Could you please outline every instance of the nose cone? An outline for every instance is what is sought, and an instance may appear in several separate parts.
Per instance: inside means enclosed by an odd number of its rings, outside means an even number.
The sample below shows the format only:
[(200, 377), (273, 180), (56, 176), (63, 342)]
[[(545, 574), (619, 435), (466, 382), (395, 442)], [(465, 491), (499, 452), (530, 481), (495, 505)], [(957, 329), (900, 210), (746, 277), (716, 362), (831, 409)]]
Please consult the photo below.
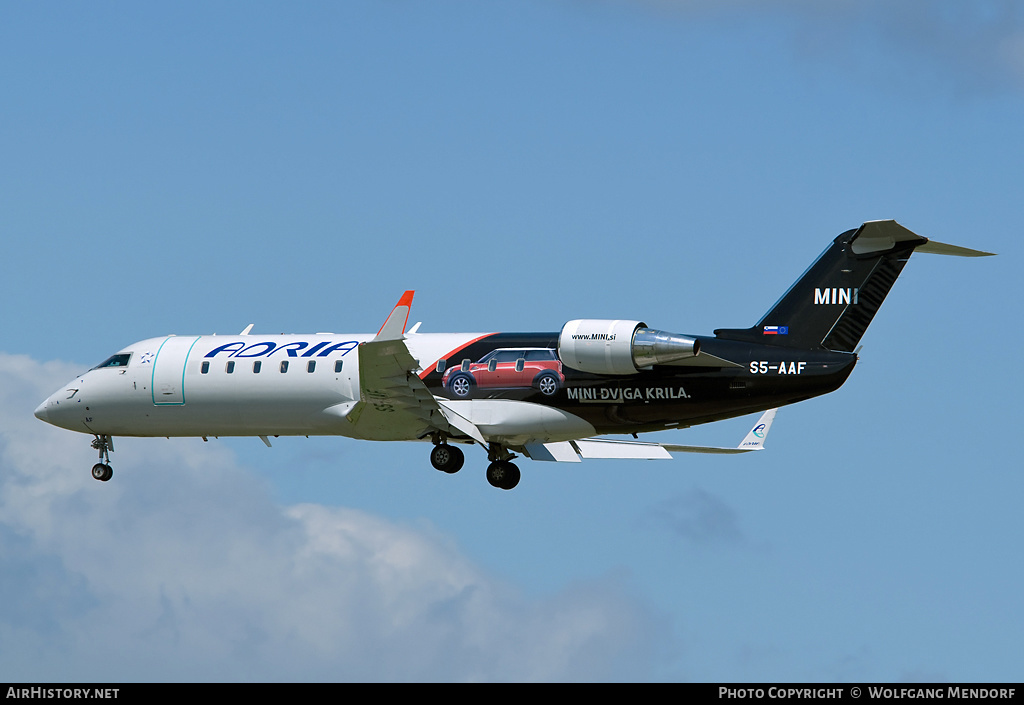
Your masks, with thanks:
[(45, 422), (49, 422), (49, 420), (47, 412), (47, 408), (49, 404), (49, 400), (46, 400), (37, 407), (34, 412), (35, 417)]
[(34, 410), (34, 415), (39, 419), (54, 426), (85, 433), (93, 433), (86, 424), (88, 420), (88, 407), (84, 404), (80, 390), (83, 385), (84, 378), (80, 377), (54, 392)]

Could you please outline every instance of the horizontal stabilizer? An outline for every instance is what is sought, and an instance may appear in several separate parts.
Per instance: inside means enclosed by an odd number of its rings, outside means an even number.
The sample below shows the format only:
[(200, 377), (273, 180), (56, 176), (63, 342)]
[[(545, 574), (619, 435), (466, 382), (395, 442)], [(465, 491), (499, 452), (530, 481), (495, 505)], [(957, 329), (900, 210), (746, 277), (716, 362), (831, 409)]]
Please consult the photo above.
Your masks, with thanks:
[(928, 241), (920, 236), (901, 225), (894, 220), (866, 221), (858, 228), (849, 241), (852, 252), (857, 255), (873, 254), (892, 250), (899, 244), (912, 244), (918, 246)]
[(934, 240), (930, 240), (925, 244), (917, 247), (915, 251), (919, 252), (946, 255), (966, 257), (971, 257), (994, 256), (995, 253), (986, 252), (958, 246), (942, 243)]
[(901, 243), (912, 243), (916, 252), (968, 257), (993, 256), (991, 253), (943, 243), (921, 237), (893, 220), (871, 221), (864, 223), (851, 240), (852, 251), (857, 255), (861, 255), (891, 250)]

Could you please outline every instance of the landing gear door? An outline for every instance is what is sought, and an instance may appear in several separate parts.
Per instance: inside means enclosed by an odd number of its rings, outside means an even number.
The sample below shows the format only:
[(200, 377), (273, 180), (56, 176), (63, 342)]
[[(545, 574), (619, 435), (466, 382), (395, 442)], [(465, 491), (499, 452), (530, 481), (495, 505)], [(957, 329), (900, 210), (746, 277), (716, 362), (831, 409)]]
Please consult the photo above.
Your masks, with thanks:
[(184, 381), (185, 377), (185, 367), (189, 353), (199, 337), (182, 337), (170, 336), (161, 344), (154, 361), (151, 386), (154, 405), (183, 405), (185, 401)]

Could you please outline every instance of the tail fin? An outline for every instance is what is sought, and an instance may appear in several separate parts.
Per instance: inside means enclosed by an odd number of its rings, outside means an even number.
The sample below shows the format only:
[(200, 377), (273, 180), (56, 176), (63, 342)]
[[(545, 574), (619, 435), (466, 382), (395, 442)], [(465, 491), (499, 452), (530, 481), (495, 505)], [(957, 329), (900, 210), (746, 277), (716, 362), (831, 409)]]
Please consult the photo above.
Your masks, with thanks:
[(858, 228), (842, 233), (761, 319), (750, 329), (718, 329), (714, 334), (720, 338), (788, 347), (853, 352), (871, 321), (914, 251), (961, 256), (986, 256), (990, 253), (939, 243), (917, 235), (892, 220), (867, 222)]

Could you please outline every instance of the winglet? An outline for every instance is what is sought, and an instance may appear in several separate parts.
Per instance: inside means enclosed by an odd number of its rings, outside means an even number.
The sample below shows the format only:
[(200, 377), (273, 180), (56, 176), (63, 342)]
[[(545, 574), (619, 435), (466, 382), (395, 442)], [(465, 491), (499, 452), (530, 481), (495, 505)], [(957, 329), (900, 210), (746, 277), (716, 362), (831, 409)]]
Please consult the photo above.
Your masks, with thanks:
[(775, 416), (777, 409), (770, 409), (765, 412), (737, 448), (741, 450), (763, 450), (765, 441)]
[(411, 306), (414, 290), (407, 290), (403, 294), (374, 339), (375, 341), (392, 340), (399, 340), (403, 337)]
[(665, 448), (671, 452), (684, 452), (722, 454), (733, 454), (764, 450), (764, 443), (776, 414), (777, 409), (769, 409), (763, 413), (750, 431), (736, 448), (727, 448), (700, 446), (687, 446), (663, 444)]

